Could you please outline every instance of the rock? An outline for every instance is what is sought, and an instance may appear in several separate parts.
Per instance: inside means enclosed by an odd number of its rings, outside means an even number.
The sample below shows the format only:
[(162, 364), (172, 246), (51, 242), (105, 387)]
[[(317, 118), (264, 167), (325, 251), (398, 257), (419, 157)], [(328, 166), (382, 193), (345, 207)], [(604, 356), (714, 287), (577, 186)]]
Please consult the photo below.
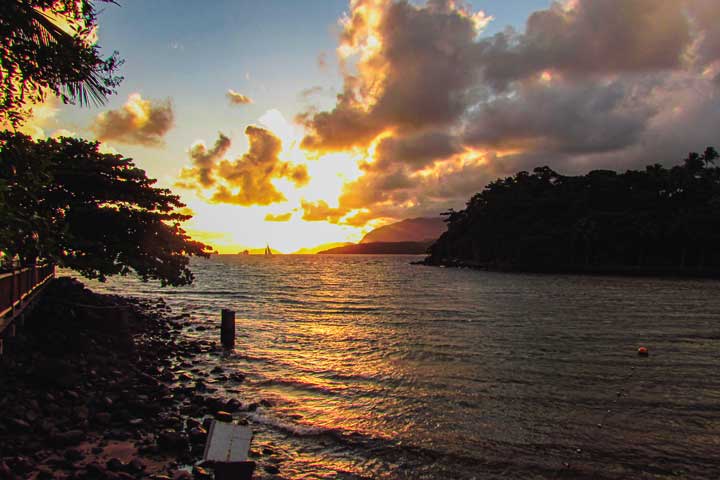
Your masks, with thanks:
[(231, 413), (224, 411), (220, 410), (215, 413), (215, 419), (221, 422), (232, 422), (233, 418)]
[[(37, 473), (35, 477), (35, 480), (53, 480), (56, 478), (53, 473), (49, 468), (45, 467), (42, 467), (38, 468)], [(0, 476), (0, 478), (4, 478), (2, 477)]]
[(126, 469), (126, 465), (119, 459), (113, 457), (106, 462), (106, 465), (107, 469), (116, 472), (123, 471)]
[(206, 438), (207, 440), (208, 431), (201, 427), (193, 427), (189, 432), (189, 436), (191, 444), (199, 444), (205, 442)]
[(229, 400), (228, 401), (225, 405), (225, 410), (229, 412), (234, 412), (239, 411), (242, 405), (240, 401), (234, 398)]
[(144, 471), (146, 467), (144, 463), (138, 458), (133, 458), (127, 465), (127, 471), (131, 473), (140, 473)]
[(201, 424), (198, 420), (191, 418), (187, 418), (186, 423), (186, 429), (189, 430), (201, 426)]
[(79, 450), (74, 448), (70, 448), (70, 449), (65, 450), (63, 454), (64, 458), (72, 462), (75, 462), (81, 460), (85, 458), (85, 455)]
[(193, 480), (192, 474), (189, 472), (182, 470), (178, 470), (173, 473), (172, 479), (175, 480)]
[(193, 475), (195, 479), (202, 480), (212, 480), (213, 476), (209, 471), (199, 466), (195, 466), (193, 469)]
[(55, 445), (60, 446), (64, 446), (77, 445), (85, 439), (85, 433), (81, 430), (70, 430), (68, 431), (54, 434), (51, 438), (51, 442)]
[(158, 437), (158, 444), (161, 449), (171, 451), (184, 451), (188, 449), (188, 443), (187, 436), (183, 433), (178, 432), (172, 429), (168, 429), (161, 431)]
[(99, 478), (104, 479), (107, 475), (107, 469), (98, 463), (97, 462), (93, 462), (86, 465), (85, 468), (90, 478)]
[(229, 377), (231, 379), (238, 382), (242, 382), (244, 381), (246, 376), (244, 374), (237, 372), (232, 372)]
[(274, 475), (279, 473), (279, 469), (277, 466), (271, 465), (266, 465), (265, 464), (264, 469), (266, 472)]
[(202, 425), (204, 429), (209, 431), (213, 421), (213, 419), (208, 417), (203, 420)]
[(11, 420), (11, 425), (20, 430), (32, 430), (30, 424), (26, 421), (20, 418), (15, 418)]
[(94, 418), (97, 423), (102, 425), (106, 425), (110, 424), (111, 420), (111, 414), (106, 412), (100, 412), (96, 414)]

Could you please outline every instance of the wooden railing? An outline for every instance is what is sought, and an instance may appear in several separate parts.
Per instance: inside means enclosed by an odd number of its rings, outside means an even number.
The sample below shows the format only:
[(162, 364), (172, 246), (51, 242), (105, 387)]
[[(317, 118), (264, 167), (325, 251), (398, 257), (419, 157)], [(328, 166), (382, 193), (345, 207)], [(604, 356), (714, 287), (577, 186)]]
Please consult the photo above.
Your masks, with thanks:
[(0, 273), (0, 336), (5, 330), (24, 309), (35, 293), (39, 291), (55, 274), (55, 266), (51, 264), (39, 265), (31, 267), (20, 268), (9, 272)]

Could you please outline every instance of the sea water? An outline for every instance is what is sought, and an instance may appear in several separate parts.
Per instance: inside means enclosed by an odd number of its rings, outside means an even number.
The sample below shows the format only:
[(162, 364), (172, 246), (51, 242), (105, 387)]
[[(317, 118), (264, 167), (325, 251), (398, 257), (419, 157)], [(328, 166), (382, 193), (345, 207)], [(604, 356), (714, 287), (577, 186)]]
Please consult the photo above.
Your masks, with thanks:
[[(182, 335), (219, 341), (220, 309), (229, 308), (237, 311), (237, 345), (232, 355), (199, 354), (192, 362), (208, 371), (218, 364), (248, 375), (239, 392), (219, 392), (246, 402), (267, 400), (250, 418), (257, 444), (270, 446), (278, 458), (281, 478), (667, 478), (719, 478), (720, 462), (720, 282), (703, 280), (512, 274), (413, 266), (411, 256), (227, 256), (192, 261), (196, 282), (190, 287), (164, 288), (130, 278), (111, 279), (108, 283), (87, 282), (95, 290), (136, 296), (163, 297), (176, 314), (188, 314)], [(640, 345), (650, 348), (647, 359), (636, 354)]]

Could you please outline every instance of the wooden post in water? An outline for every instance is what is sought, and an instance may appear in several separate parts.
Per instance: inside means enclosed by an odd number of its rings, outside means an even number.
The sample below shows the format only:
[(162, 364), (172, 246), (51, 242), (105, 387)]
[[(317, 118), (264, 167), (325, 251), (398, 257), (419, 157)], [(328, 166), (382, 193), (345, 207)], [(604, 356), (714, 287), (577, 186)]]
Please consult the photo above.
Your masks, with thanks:
[(235, 340), (235, 311), (227, 309), (222, 309), (221, 314), (221, 342), (224, 347), (230, 349), (234, 348)]

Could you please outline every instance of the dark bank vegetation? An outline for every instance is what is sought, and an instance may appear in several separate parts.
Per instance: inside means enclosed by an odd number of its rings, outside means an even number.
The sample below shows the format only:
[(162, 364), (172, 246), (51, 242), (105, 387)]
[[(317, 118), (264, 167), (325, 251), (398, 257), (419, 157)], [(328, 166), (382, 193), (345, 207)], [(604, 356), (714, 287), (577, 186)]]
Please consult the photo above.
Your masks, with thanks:
[(97, 142), (66, 138), (35, 141), (24, 135), (5, 131), (0, 133), (0, 225), (0, 249), (5, 259), (17, 259), (23, 266), (46, 260), (71, 268), (90, 278), (104, 279), (107, 275), (137, 273), (142, 279), (159, 279), (163, 284), (178, 285), (190, 283), (193, 277), (188, 267), (189, 255), (207, 256), (208, 246), (191, 240), (180, 224), (190, 218), (179, 198), (169, 190), (155, 187), (155, 180), (150, 178), (129, 159), (121, 155), (99, 153)]
[(632, 170), (622, 173), (600, 169), (581, 176), (564, 176), (547, 167), (537, 168), (532, 173), (520, 172), (513, 177), (497, 180), (472, 197), (464, 210), (446, 212), (447, 230), (430, 249), (429, 264), (457, 264), (490, 268), (545, 271), (600, 271), (604, 269), (665, 271), (680, 272), (692, 270), (720, 271), (720, 169), (715, 164), (719, 153), (708, 147), (703, 154), (690, 153), (681, 165), (667, 168), (655, 163), (642, 171)]
[[(92, 1), (86, 0), (3, 0), (0, 4), (0, 88), (0, 118), (15, 127), (27, 120), (33, 104), (40, 104), (50, 95), (56, 95), (65, 103), (77, 102), (81, 105), (103, 104), (123, 79), (115, 73), (122, 62), (116, 51), (105, 59), (101, 56), (99, 46), (93, 42), (97, 25), (96, 11)], [(104, 4), (112, 0), (99, 0)]]
[[(109, 275), (134, 272), (144, 279), (159, 279), (162, 284), (179, 285), (190, 283), (193, 277), (188, 267), (190, 255), (206, 256), (209, 247), (191, 240), (180, 225), (191, 217), (178, 197), (168, 190), (154, 187), (155, 180), (151, 179), (129, 159), (122, 156), (100, 153), (97, 142), (67, 138), (35, 141), (14, 131), (29, 119), (33, 108), (53, 94), (66, 103), (103, 104), (123, 79), (116, 74), (121, 61), (116, 53), (103, 59), (94, 38), (97, 25), (95, 2), (88, 0), (14, 0), (0, 2), (0, 126), (6, 127), (0, 137), (0, 268), (29, 265), (46, 260), (75, 270), (88, 277), (103, 280)], [(115, 3), (108, 0), (99, 3)]]

